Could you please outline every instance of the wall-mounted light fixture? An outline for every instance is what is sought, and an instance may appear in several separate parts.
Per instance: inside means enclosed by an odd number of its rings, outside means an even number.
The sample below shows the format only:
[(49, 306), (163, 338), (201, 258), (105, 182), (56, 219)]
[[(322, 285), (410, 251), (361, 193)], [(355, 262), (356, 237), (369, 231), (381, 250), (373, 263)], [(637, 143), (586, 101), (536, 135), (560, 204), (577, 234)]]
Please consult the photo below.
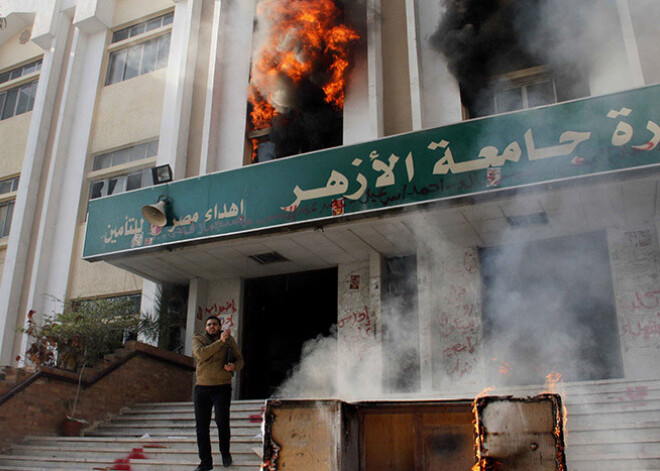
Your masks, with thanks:
[(144, 205), (141, 209), (142, 216), (151, 224), (156, 226), (163, 227), (168, 224), (167, 211), (167, 207), (171, 202), (168, 198), (163, 195), (160, 195), (158, 201), (154, 204), (148, 205)]
[(170, 182), (173, 180), (172, 174), (172, 170), (169, 164), (164, 164), (159, 166), (152, 168), (152, 177), (154, 185)]

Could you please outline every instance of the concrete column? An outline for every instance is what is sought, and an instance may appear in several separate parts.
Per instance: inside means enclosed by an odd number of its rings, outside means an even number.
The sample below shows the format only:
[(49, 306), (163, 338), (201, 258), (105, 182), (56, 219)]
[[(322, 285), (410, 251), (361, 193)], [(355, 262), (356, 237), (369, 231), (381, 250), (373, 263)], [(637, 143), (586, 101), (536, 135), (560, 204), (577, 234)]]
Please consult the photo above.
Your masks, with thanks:
[(186, 325), (186, 338), (184, 350), (185, 355), (192, 356), (192, 339), (195, 334), (203, 332), (203, 315), (200, 315), (206, 305), (208, 286), (208, 281), (200, 278), (190, 280), (189, 288), (188, 307)]
[[(421, 105), (420, 111), (422, 128), (429, 128), (461, 121), (462, 117), (460, 94), (458, 83), (448, 69), (446, 61), (443, 55), (431, 47), (429, 40), (437, 28), (441, 17), (444, 12), (436, 2), (430, 2), (422, 0), (414, 0), (416, 17), (417, 35), (416, 33), (417, 62), (416, 66), (419, 74), (419, 97)], [(415, 63), (411, 62), (410, 67), (415, 67)]]
[[(154, 317), (155, 313), (156, 303), (159, 293), (160, 285), (144, 278), (142, 284), (141, 302), (140, 309), (141, 317)], [(157, 338), (148, 338), (141, 334), (137, 339), (142, 342), (157, 346), (158, 340)]]
[(169, 164), (172, 169), (174, 179), (181, 179), (186, 177), (186, 161), (192, 104), (193, 84), (202, 0), (175, 0), (176, 4), (172, 29), (165, 88), (159, 141), (158, 164)]
[[(66, 50), (68, 33), (71, 23), (71, 19), (58, 14), (57, 31), (52, 39), (49, 49), (45, 50), (31, 121), (21, 173), (21, 179), (15, 204), (11, 232), (9, 237), (0, 290), (0, 364), (13, 364), (19, 352), (16, 331), (19, 317), (22, 320), (25, 313), (21, 312), (21, 299), (25, 292), (27, 266), (33, 233), (36, 229), (34, 218), (39, 204), (40, 183), (46, 152), (60, 73)], [(3, 11), (8, 16), (12, 11)]]
[(365, 140), (378, 138), (383, 136), (384, 129), (383, 112), (383, 82), (382, 59), (381, 18), (378, 12), (380, 12), (380, 0), (367, 0), (367, 33), (368, 55), (367, 59), (368, 69), (369, 124), (369, 134), (365, 136)]
[[(370, 106), (370, 99), (369, 92), (370, 88), (369, 49), (369, 43), (363, 37), (357, 46), (353, 56), (353, 63), (346, 78), (344, 106), (343, 111), (343, 144), (348, 145), (379, 137), (379, 135), (372, 135), (371, 113), (377, 111)], [(348, 2), (345, 9), (345, 18), (350, 25), (361, 25), (367, 23), (366, 28), (359, 29), (367, 32), (373, 27), (367, 18), (367, 13), (364, 2)]]
[(427, 393), (433, 390), (433, 337), (432, 320), (434, 312), (433, 297), (433, 291), (430, 285), (430, 274), (432, 269), (430, 261), (432, 256), (425, 250), (420, 250), (417, 254), (418, 299), (418, 302), (420, 358), (421, 393)]
[(202, 154), (200, 162), (200, 175), (242, 167), (245, 147), (245, 127), (247, 116), (247, 97), (252, 51), (253, 26), (256, 0), (215, 0), (213, 28), (202, 143)]
[(422, 107), (420, 81), (421, 68), (418, 51), (419, 41), (415, 0), (406, 0), (406, 16), (408, 44), (408, 57), (410, 84), (411, 114), (412, 114), (412, 130), (418, 130), (422, 129)]
[(645, 82), (638, 48), (634, 30), (630, 11), (629, 0), (617, 0), (617, 7), (620, 19), (623, 36), (630, 72), (630, 79), (635, 87), (639, 87), (643, 86)]
[(657, 375), (657, 365), (660, 358), (660, 295), (660, 272), (660, 243), (658, 239), (659, 224), (655, 224), (608, 230), (607, 235), (619, 331), (625, 380), (655, 379)]

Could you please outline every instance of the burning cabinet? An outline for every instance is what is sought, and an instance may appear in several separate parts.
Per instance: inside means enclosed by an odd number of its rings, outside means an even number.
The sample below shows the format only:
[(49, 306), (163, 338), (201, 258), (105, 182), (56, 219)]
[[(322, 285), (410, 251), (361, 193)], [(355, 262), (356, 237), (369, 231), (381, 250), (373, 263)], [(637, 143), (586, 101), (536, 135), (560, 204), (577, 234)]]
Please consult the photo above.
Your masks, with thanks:
[(369, 471), (419, 471), (441, 470), (445, 471), (526, 470), (565, 470), (561, 401), (558, 395), (546, 394), (529, 398), (485, 397), (472, 401), (401, 401), (348, 403), (335, 400), (268, 400), (265, 413), (264, 470)]

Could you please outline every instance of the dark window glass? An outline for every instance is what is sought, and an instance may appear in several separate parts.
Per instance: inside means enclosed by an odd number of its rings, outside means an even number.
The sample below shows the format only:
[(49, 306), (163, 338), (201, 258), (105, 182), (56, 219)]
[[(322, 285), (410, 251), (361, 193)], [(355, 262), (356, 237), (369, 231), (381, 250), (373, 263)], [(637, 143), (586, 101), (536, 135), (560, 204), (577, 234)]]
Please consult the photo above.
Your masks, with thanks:
[(127, 52), (126, 67), (124, 74), (123, 80), (127, 80), (131, 78), (135, 77), (139, 74), (141, 58), (142, 54), (142, 45), (140, 45), (135, 47), (129, 48)]
[(117, 151), (113, 153), (112, 160), (112, 166), (121, 165), (126, 163), (130, 160), (128, 159), (129, 155), (129, 151), (128, 153), (126, 149), (118, 151)]
[(120, 51), (114, 52), (110, 54), (110, 61), (106, 85), (108, 85), (122, 81), (123, 77), (126, 59), (127, 51), (126, 49)]
[(18, 187), (19, 179), (19, 177), (15, 177), (13, 178), (7, 179), (0, 181), (0, 194), (2, 194), (17, 191)]
[(0, 237), (6, 237), (9, 235), (10, 229), (13, 214), (14, 204), (14, 200), (8, 203), (0, 206)]
[(5, 92), (1, 93), (0, 94), (0, 117), (3, 113), (4, 106), (6, 99), (7, 93)]
[(147, 146), (145, 143), (140, 145), (134, 146), (128, 149), (127, 148), (128, 160), (132, 162), (146, 158), (145, 153)]
[(18, 89), (14, 88), (6, 92), (6, 98), (1, 119), (6, 119), (14, 116), (15, 106), (16, 108), (16, 103), (18, 95)]
[(31, 111), (33, 109), (35, 100), (38, 83), (37, 81), (33, 81), (31, 85), (28, 94), (28, 102), (27, 111)]
[(130, 173), (127, 177), (126, 191), (135, 190), (133, 189), (138, 189), (141, 187), (142, 173), (141, 171), (131, 174)]
[(146, 144), (147, 149), (146, 152), (146, 156), (149, 157), (157, 155), (158, 151), (158, 141), (156, 140), (150, 142)]
[(521, 87), (498, 92), (495, 96), (496, 102), (496, 108), (498, 113), (502, 113), (522, 109), (524, 106)]
[(167, 34), (159, 38), (158, 45), (158, 56), (156, 62), (155, 69), (158, 69), (166, 67), (168, 60), (169, 51), (171, 34)]
[(23, 75), (22, 70), (22, 66), (21, 68), (15, 69), (10, 72), (10, 80), (13, 79), (15, 79), (20, 77)]
[[(119, 180), (118, 178), (110, 178), (108, 184), (108, 190), (106, 194), (111, 195), (115, 193), (115, 189)], [(121, 192), (121, 184), (117, 189), (117, 193)]]
[(140, 72), (140, 74), (143, 74), (151, 72), (155, 70), (158, 51), (159, 38), (143, 43), (143, 54)]
[(105, 181), (104, 180), (100, 181), (92, 182), (90, 194), (90, 199), (94, 199), (103, 196), (103, 189), (105, 185)]
[(553, 83), (552, 81), (547, 81), (527, 85), (528, 107), (533, 107), (545, 105), (556, 102)]
[(17, 115), (28, 111), (29, 97), (31, 93), (32, 87), (30, 83), (29, 85), (25, 86), (19, 88), (18, 93), (18, 97), (15, 114)]
[(173, 13), (169, 13), (159, 17), (144, 21), (123, 29), (114, 32), (112, 38), (112, 43), (124, 40), (130, 37), (134, 37), (145, 32), (156, 29), (164, 25), (171, 24), (173, 19)]
[(1, 74), (0, 75), (0, 83), (3, 83), (8, 81), (10, 76), (10, 72), (6, 72)]
[(128, 29), (124, 29), (113, 32), (112, 43), (121, 41), (128, 38), (129, 34)]
[(155, 18), (147, 21), (146, 24), (146, 31), (150, 31), (158, 28), (162, 26), (162, 22), (163, 18), (159, 17), (160, 18)]
[(129, 37), (133, 37), (137, 35), (141, 34), (145, 32), (145, 23), (143, 22), (144, 23), (139, 23), (133, 26), (128, 29), (128, 33)]
[(34, 62), (25, 66), (23, 69), (23, 75), (25, 75), (29, 74), (38, 70), (38, 66), (39, 64), (38, 62)]

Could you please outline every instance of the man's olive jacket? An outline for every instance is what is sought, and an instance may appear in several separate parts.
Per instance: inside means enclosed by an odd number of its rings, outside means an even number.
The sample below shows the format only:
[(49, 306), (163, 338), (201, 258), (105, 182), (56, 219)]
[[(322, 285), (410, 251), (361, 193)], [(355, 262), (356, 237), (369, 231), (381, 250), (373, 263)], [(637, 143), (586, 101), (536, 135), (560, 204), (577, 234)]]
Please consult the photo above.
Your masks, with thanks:
[(205, 333), (203, 334), (198, 334), (193, 337), (193, 355), (196, 361), (196, 384), (202, 386), (213, 386), (218, 385), (231, 384), (233, 373), (225, 370), (223, 366), (227, 363), (229, 350), (231, 347), (231, 360), (238, 371), (243, 367), (244, 361), (243, 357), (234, 338), (230, 335), (226, 342), (223, 343), (220, 339), (213, 341), (209, 335)]

